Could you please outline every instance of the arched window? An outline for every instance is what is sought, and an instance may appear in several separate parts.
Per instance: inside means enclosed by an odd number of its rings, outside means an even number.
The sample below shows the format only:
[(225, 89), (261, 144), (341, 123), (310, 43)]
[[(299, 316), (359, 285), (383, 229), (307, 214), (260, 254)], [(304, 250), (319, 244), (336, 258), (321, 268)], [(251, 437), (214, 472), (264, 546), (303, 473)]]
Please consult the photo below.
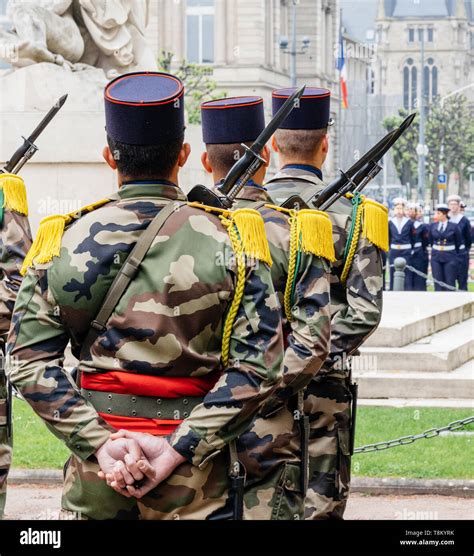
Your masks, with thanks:
[(416, 104), (417, 92), (417, 69), (412, 58), (408, 58), (404, 67), (403, 72), (403, 92), (404, 106), (406, 109), (410, 109), (414, 108)]
[(408, 110), (410, 108), (409, 87), (409, 79), (410, 71), (408, 67), (409, 66), (405, 66), (403, 72), (403, 98), (404, 108)]
[(430, 57), (427, 60), (424, 70), (424, 95), (425, 101), (429, 103), (433, 102), (438, 94), (438, 69), (435, 64), (434, 59)]
[(432, 71), (432, 98), (434, 98), (438, 96), (438, 70), (436, 66), (433, 66)]
[(417, 69), (414, 65), (411, 69), (411, 108), (416, 106), (417, 94)]

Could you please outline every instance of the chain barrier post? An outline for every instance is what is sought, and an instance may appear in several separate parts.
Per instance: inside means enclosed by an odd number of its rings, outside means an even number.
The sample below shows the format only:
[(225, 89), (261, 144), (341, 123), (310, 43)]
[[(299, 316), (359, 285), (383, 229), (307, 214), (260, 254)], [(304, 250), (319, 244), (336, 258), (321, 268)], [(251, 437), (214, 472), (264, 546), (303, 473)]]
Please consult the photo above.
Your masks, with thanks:
[[(430, 285), (437, 284), (448, 290), (453, 291), (460, 291), (459, 289), (444, 282), (436, 279), (432, 276), (430, 277), (429, 275), (422, 272), (408, 264), (405, 264), (405, 271), (408, 270), (414, 273), (423, 278), (427, 279), (427, 284)], [(395, 264), (391, 264), (389, 268), (395, 268)], [(474, 283), (474, 281), (468, 280), (468, 284)]]
[(394, 284), (393, 291), (404, 291), (405, 275), (405, 269), (407, 264), (406, 260), (402, 257), (397, 257), (394, 262), (395, 271), (394, 272)]

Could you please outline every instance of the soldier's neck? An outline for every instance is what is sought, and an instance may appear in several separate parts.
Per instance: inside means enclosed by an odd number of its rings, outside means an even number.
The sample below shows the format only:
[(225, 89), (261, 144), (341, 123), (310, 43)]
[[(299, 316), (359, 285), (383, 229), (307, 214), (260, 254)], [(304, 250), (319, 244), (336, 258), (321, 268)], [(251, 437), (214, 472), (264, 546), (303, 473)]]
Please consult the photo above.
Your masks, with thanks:
[(279, 157), (280, 167), (281, 168), (288, 165), (295, 165), (295, 164), (315, 167), (321, 170), (324, 162), (324, 158), (320, 156), (316, 156), (313, 158), (288, 158), (281, 156)]
[(177, 173), (170, 176), (165, 177), (161, 176), (126, 176), (118, 175), (118, 184), (119, 188), (120, 188), (127, 184), (134, 182), (159, 182), (161, 181), (170, 182), (178, 186), (178, 175)]
[[(264, 181), (265, 177), (265, 169), (261, 169), (255, 173), (252, 179), (253, 182), (258, 185), (262, 185)], [(224, 180), (228, 172), (220, 171), (214, 171), (213, 169), (212, 174), (213, 183), (216, 184)]]

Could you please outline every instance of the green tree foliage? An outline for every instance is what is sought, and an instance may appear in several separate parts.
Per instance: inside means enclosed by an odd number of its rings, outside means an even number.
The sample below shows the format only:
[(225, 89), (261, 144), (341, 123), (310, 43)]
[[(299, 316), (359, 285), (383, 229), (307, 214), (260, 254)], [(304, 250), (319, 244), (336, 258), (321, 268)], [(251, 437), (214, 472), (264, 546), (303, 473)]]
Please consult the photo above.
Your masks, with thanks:
[(189, 63), (183, 59), (176, 68), (171, 69), (174, 53), (163, 50), (158, 60), (158, 67), (160, 71), (171, 72), (184, 82), (185, 88), (185, 100), (189, 123), (194, 124), (201, 124), (201, 116), (200, 105), (204, 102), (226, 97), (227, 93), (217, 90), (217, 84), (212, 78), (213, 71), (212, 67)]
[[(418, 156), (416, 152), (416, 147), (418, 143), (419, 134), (418, 115), (411, 126), (400, 138), (390, 151), (393, 157), (394, 164), (402, 184), (410, 183), (413, 187), (417, 182), (417, 170)], [(387, 117), (383, 122), (383, 125), (388, 132), (400, 126), (403, 121), (410, 114), (405, 110), (400, 108), (398, 116)]]
[[(457, 172), (467, 186), (468, 172), (467, 168), (474, 165), (474, 125), (470, 108), (465, 97), (461, 95), (455, 95), (448, 98), (442, 104), (439, 100), (431, 105), (427, 113), (425, 137), (429, 152), (426, 160), (427, 178), (427, 186), (432, 185), (432, 198), (436, 197), (437, 177), (442, 156), (445, 171), (448, 175)], [(393, 160), (401, 182), (406, 183), (416, 184), (418, 159), (416, 149), (419, 139), (419, 117), (418, 115), (411, 127), (402, 137), (392, 149)], [(383, 122), (384, 127), (389, 131), (400, 124), (409, 113), (405, 110), (399, 110), (399, 115), (387, 118)], [(464, 188), (463, 193), (468, 193)]]

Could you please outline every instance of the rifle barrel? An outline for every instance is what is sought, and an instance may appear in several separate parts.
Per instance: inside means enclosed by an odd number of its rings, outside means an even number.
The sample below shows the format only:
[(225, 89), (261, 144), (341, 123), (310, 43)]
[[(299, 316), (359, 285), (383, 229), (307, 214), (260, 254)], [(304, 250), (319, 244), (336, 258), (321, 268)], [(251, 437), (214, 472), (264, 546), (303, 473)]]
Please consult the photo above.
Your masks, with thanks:
[(314, 202), (316, 207), (325, 210), (339, 198), (353, 189), (359, 191), (364, 187), (360, 187), (362, 183), (365, 185), (381, 170), (374, 170), (378, 163), (393, 146), (400, 137), (412, 123), (416, 115), (414, 112), (406, 118), (399, 127), (394, 129), (388, 133), (373, 147), (366, 153), (347, 171), (342, 173), (325, 188), (322, 190)]

